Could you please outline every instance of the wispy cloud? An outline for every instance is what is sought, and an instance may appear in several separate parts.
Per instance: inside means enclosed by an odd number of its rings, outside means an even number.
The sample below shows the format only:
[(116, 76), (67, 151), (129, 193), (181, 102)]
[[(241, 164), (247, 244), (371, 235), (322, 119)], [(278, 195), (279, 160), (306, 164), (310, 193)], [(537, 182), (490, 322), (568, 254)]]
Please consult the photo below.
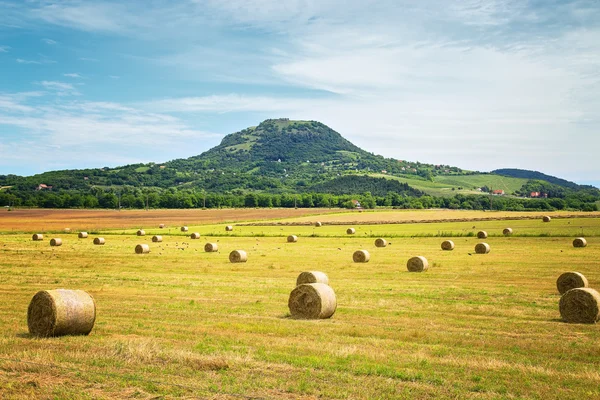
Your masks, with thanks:
[(36, 65), (49, 64), (53, 64), (57, 62), (45, 56), (40, 56), (40, 58), (36, 60), (17, 58), (15, 61), (20, 64), (32, 64)]
[(89, 62), (98, 62), (99, 60), (95, 58), (84, 57), (80, 57), (79, 60)]
[(41, 42), (43, 42), (49, 45), (56, 45), (57, 43), (56, 41), (51, 39), (45, 38), (41, 40), (43, 41)]
[(5, 53), (9, 51), (10, 47), (8, 46), (0, 46), (0, 53)]
[(77, 73), (64, 73), (63, 76), (67, 77), (80, 79), (84, 77), (81, 74)]
[(63, 82), (55, 81), (42, 81), (40, 82), (35, 82), (39, 85), (43, 86), (45, 89), (53, 91), (60, 96), (67, 96), (80, 95), (79, 91), (71, 84)]

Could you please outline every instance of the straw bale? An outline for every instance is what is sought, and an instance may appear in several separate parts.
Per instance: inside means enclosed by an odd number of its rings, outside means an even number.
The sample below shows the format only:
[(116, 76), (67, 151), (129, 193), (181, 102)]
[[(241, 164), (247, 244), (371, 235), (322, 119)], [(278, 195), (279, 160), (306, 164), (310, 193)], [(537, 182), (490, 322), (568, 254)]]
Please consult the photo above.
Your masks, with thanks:
[(545, 222), (549, 222), (551, 221), (551, 217), (549, 216), (543, 216), (542, 221)]
[(578, 272), (565, 272), (559, 276), (556, 282), (557, 288), (561, 295), (571, 289), (576, 288), (581, 288), (588, 287), (588, 281), (586, 277), (582, 274)]
[(320, 271), (304, 271), (297, 277), (296, 286), (303, 284), (312, 283), (318, 283), (329, 284), (329, 280), (327, 275)]
[(511, 228), (507, 228), (503, 229), (503, 235), (507, 236), (512, 235), (513, 231), (513, 229)]
[(218, 244), (216, 243), (206, 243), (204, 247), (205, 252), (217, 252), (218, 250)]
[(137, 244), (135, 248), (135, 253), (138, 254), (146, 254), (150, 252), (150, 248), (148, 244)]
[(356, 232), (355, 228), (348, 228), (346, 231), (347, 234), (355, 234)]
[(232, 231), (233, 231), (233, 226), (229, 225), (228, 224), (225, 228), (225, 230), (229, 232)]
[(70, 335), (88, 335), (93, 328), (96, 317), (96, 306), (93, 298), (86, 292), (82, 290), (57, 289), (55, 290), (40, 291), (34, 295), (29, 305), (27, 315), (28, 328), (31, 335), (35, 336), (44, 337)]
[(293, 243), (297, 242), (298, 238), (296, 235), (289, 235), (287, 238), (287, 242), (289, 243)]
[(573, 240), (573, 246), (577, 248), (582, 248), (587, 246), (587, 242), (585, 238), (581, 237), (580, 237)]
[(600, 318), (600, 295), (596, 290), (589, 288), (575, 288), (569, 290), (562, 295), (559, 304), (559, 310), (563, 320), (570, 323), (596, 323)]
[(245, 251), (241, 250), (235, 250), (230, 253), (229, 258), (230, 262), (235, 263), (247, 262), (247, 254)]
[(104, 245), (105, 243), (105, 239), (101, 237), (96, 237), (93, 242), (94, 245)]
[(50, 240), (50, 245), (53, 246), (61, 246), (62, 244), (62, 239), (58, 238), (54, 238)]
[(353, 253), (353, 261), (357, 263), (365, 263), (369, 261), (370, 259), (370, 255), (368, 251), (366, 250), (358, 250)]
[(86, 238), (88, 237), (88, 233), (86, 232), (79, 232), (78, 237), (79, 238)]
[(165, 228), (165, 224), (159, 224), (159, 228), (161, 229)]
[(450, 240), (446, 240), (442, 242), (441, 245), (442, 250), (449, 251), (453, 250), (455, 247), (455, 245), (453, 241)]
[(200, 239), (200, 234), (197, 232), (195, 232), (191, 234), (190, 237), (192, 239)]
[(180, 228), (181, 232), (186, 232), (188, 231), (188, 227), (187, 226), (183, 226)]
[(422, 256), (417, 256), (410, 258), (407, 263), (407, 268), (409, 272), (423, 272), (427, 270), (429, 265), (428, 266), (428, 262), (426, 258)]
[(35, 241), (39, 241), (43, 240), (43, 234), (35, 234), (32, 236), (32, 240)]
[(489, 253), (491, 249), (489, 245), (490, 244), (485, 243), (481, 242), (483, 243), (478, 243), (475, 247), (475, 252), (478, 254), (487, 254)]
[(379, 238), (375, 240), (375, 246), (378, 247), (386, 247), (388, 243), (387, 242), (386, 240), (382, 238)]
[(152, 237), (152, 242), (157, 243), (159, 243), (163, 241), (163, 239), (161, 235), (156, 235)]
[(145, 231), (141, 229), (139, 230), (138, 230), (136, 234), (138, 235), (136, 236), (145, 236)]
[(297, 286), (290, 294), (288, 305), (292, 319), (323, 319), (330, 318), (334, 314), (337, 307), (337, 303), (335, 293), (331, 287), (323, 283), (308, 283)]
[(318, 221), (316, 222), (315, 223), (315, 227), (321, 227), (322, 225), (322, 223)]
[(477, 238), (482, 239), (484, 239), (488, 237), (488, 235), (486, 231), (479, 231), (477, 234)]
[(64, 228), (64, 232), (66, 233), (70, 233), (71, 231), (71, 229), (69, 228)]

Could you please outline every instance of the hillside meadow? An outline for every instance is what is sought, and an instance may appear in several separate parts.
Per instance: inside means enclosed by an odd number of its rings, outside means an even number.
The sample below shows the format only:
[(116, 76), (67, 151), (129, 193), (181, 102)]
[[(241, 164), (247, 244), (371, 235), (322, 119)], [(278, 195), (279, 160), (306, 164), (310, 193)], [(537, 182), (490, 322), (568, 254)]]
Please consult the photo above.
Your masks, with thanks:
[[(184, 216), (191, 231), (202, 234), (197, 241), (179, 231), (182, 218), (164, 211), (160, 218), (131, 221), (120, 217), (69, 219), (67, 211), (49, 216), (55, 223), (42, 241), (34, 242), (22, 226), (34, 226), (14, 220), (16, 234), (5, 221), (0, 236), (0, 388), (1, 398), (20, 399), (208, 398), (213, 399), (375, 399), (380, 398), (575, 399), (600, 397), (600, 333), (598, 325), (568, 324), (560, 320), (556, 279), (563, 271), (579, 271), (587, 277), (591, 287), (600, 288), (600, 216), (556, 214), (549, 224), (538, 219), (486, 220), (492, 213), (474, 212), (459, 214), (436, 211), (293, 215), (250, 215), (237, 215), (231, 209), (229, 216), (203, 211), (205, 220)], [(97, 320), (90, 335), (40, 339), (29, 336), (26, 319), (27, 305), (36, 291), (58, 288), (84, 289), (94, 297), (97, 307)], [(332, 319), (313, 321), (292, 320), (286, 303), (299, 272), (316, 269), (327, 273), (339, 304)], [(481, 241), (468, 234), (483, 229), (489, 232), (490, 254), (474, 255), (474, 245)], [(406, 261), (417, 254), (428, 258), (430, 269), (422, 273), (407, 273)], [(73, 229), (95, 227), (87, 239), (78, 239), (76, 233), (55, 233), (69, 220)], [(231, 264), (228, 253), (238, 248), (248, 251), (248, 263)], [(370, 263), (352, 263), (352, 253), (360, 248), (370, 251)], [(452, 251), (441, 251), (442, 232), (449, 234), (457, 247)], [(589, 246), (575, 249), (571, 241), (583, 228)], [(152, 248), (150, 254), (135, 255), (134, 246), (146, 242)], [(374, 237), (384, 236), (392, 243), (383, 249), (374, 247)], [(356, 234), (347, 236), (343, 219), (355, 223)], [(54, 248), (48, 246), (50, 237), (62, 237), (64, 245)], [(219, 252), (204, 253), (204, 243), (218, 243)], [(512, 237), (503, 237), (500, 230), (508, 225), (515, 229)], [(100, 235), (106, 239), (105, 246), (94, 246), (91, 241)], [(163, 234), (163, 243), (151, 243), (151, 234)], [(231, 233), (218, 218), (234, 221)], [(296, 225), (322, 219), (325, 226)], [(299, 235), (298, 243), (286, 243), (289, 234)], [(145, 228), (145, 237), (134, 236), (137, 228)], [(508, 213), (497, 218), (520, 216)], [(168, 226), (159, 230), (158, 221)]]

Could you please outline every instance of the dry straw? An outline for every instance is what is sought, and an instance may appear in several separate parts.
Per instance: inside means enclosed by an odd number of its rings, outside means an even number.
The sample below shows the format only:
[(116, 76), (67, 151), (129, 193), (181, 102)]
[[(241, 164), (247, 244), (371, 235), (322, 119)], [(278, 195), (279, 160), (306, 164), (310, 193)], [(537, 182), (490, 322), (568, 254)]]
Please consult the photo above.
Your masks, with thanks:
[(77, 290), (55, 289), (57, 290), (40, 291), (34, 295), (29, 305), (27, 315), (28, 328), (31, 335), (35, 336), (44, 337), (68, 335), (88, 335), (93, 328), (96, 317), (96, 308), (94, 300), (89, 294), (81, 290)]
[(479, 231), (477, 234), (477, 238), (480, 239), (484, 239), (488, 237), (488, 235), (486, 231)]
[(246, 262), (247, 260), (247, 254), (245, 251), (241, 250), (233, 250), (229, 255), (229, 259), (231, 263), (237, 263)]
[(346, 231), (347, 234), (355, 234), (356, 232), (355, 228), (348, 228)]
[(69, 228), (64, 228), (64, 232), (66, 233), (70, 233), (71, 231), (71, 229)]
[(104, 245), (105, 243), (105, 239), (101, 237), (98, 237), (94, 239), (93, 244), (96, 245)]
[(216, 243), (206, 243), (204, 247), (205, 252), (217, 252), (218, 250), (218, 244)]
[(490, 248), (489, 244), (485, 243), (478, 243), (475, 247), (475, 252), (478, 254), (487, 254), (490, 252), (491, 248)]
[(225, 230), (229, 232), (232, 231), (233, 231), (233, 226), (229, 225), (228, 224), (225, 228)]
[(324, 273), (320, 271), (304, 271), (297, 277), (296, 286), (303, 284), (316, 283), (320, 283), (328, 285), (329, 281), (328, 276)]
[(181, 232), (186, 232), (188, 231), (188, 227), (187, 226), (183, 226), (180, 228)]
[(455, 247), (455, 245), (453, 241), (450, 240), (446, 240), (442, 242), (441, 245), (442, 250), (449, 251), (453, 250)]
[(382, 247), (386, 247), (388, 243), (387, 242), (386, 240), (382, 238), (379, 238), (375, 240), (375, 246), (380, 248)]
[(32, 236), (32, 240), (35, 241), (39, 241), (43, 240), (43, 234), (35, 234)]
[(159, 243), (163, 241), (163, 239), (161, 235), (156, 235), (152, 237), (152, 242), (157, 243)]
[(135, 253), (138, 254), (146, 254), (150, 252), (150, 248), (148, 244), (137, 244), (135, 248)]
[(62, 239), (58, 238), (54, 238), (50, 240), (50, 246), (61, 246), (62, 244)]
[(292, 319), (324, 319), (329, 318), (336, 312), (337, 304), (335, 293), (331, 287), (323, 283), (310, 283), (308, 284), (302, 284), (293, 289), (289, 298), (288, 305)]
[(294, 243), (298, 241), (298, 237), (295, 235), (289, 235), (287, 238), (287, 242), (290, 243)]
[(315, 223), (315, 227), (321, 227), (322, 225), (322, 223), (318, 221), (316, 222)]
[(145, 231), (141, 229), (139, 230), (138, 230), (136, 234), (138, 235), (136, 236), (145, 236)]
[(563, 320), (570, 323), (596, 323), (600, 318), (600, 310), (599, 306), (600, 302), (600, 295), (596, 290), (589, 288), (574, 288), (563, 294), (559, 302), (559, 310)]
[(429, 266), (428, 262), (426, 258), (422, 256), (417, 256), (409, 259), (407, 263), (407, 268), (409, 272), (423, 272), (427, 270)]
[(551, 217), (549, 216), (543, 216), (542, 221), (545, 222), (549, 222), (551, 221)]
[(587, 242), (585, 238), (581, 237), (580, 237), (573, 240), (573, 246), (577, 248), (582, 248), (587, 246)]
[(503, 235), (507, 236), (512, 235), (513, 231), (513, 229), (511, 228), (507, 228), (503, 229)]
[(196, 232), (195, 232), (191, 234), (190, 237), (192, 239), (200, 239), (200, 234)]
[(561, 295), (567, 292), (568, 290), (576, 288), (583, 288), (588, 287), (588, 281), (586, 277), (582, 274), (578, 272), (565, 272), (559, 276), (556, 282), (557, 288)]
[(368, 251), (366, 250), (358, 250), (353, 253), (353, 261), (357, 263), (365, 263), (369, 261), (370, 259), (370, 255)]
[(88, 233), (86, 232), (79, 232), (78, 237), (79, 238), (86, 238), (88, 237)]

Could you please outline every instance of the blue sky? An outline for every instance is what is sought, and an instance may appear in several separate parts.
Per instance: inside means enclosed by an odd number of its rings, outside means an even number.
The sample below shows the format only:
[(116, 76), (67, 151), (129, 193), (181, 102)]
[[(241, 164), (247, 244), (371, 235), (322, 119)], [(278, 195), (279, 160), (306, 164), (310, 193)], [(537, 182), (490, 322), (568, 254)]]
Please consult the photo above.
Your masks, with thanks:
[(158, 162), (196, 155), (218, 144), (223, 136), (271, 118), (284, 117), (322, 121), (362, 148), (385, 156), (484, 171), (507, 167), (533, 169), (581, 183), (600, 184), (600, 2), (593, 0), (558, 1), (552, 0), (425, 0), (417, 1), (243, 0), (54, 1), (38, 0), (16, 1), (0, 0), (0, 173), (28, 175), (54, 169), (114, 166), (139, 162)]

